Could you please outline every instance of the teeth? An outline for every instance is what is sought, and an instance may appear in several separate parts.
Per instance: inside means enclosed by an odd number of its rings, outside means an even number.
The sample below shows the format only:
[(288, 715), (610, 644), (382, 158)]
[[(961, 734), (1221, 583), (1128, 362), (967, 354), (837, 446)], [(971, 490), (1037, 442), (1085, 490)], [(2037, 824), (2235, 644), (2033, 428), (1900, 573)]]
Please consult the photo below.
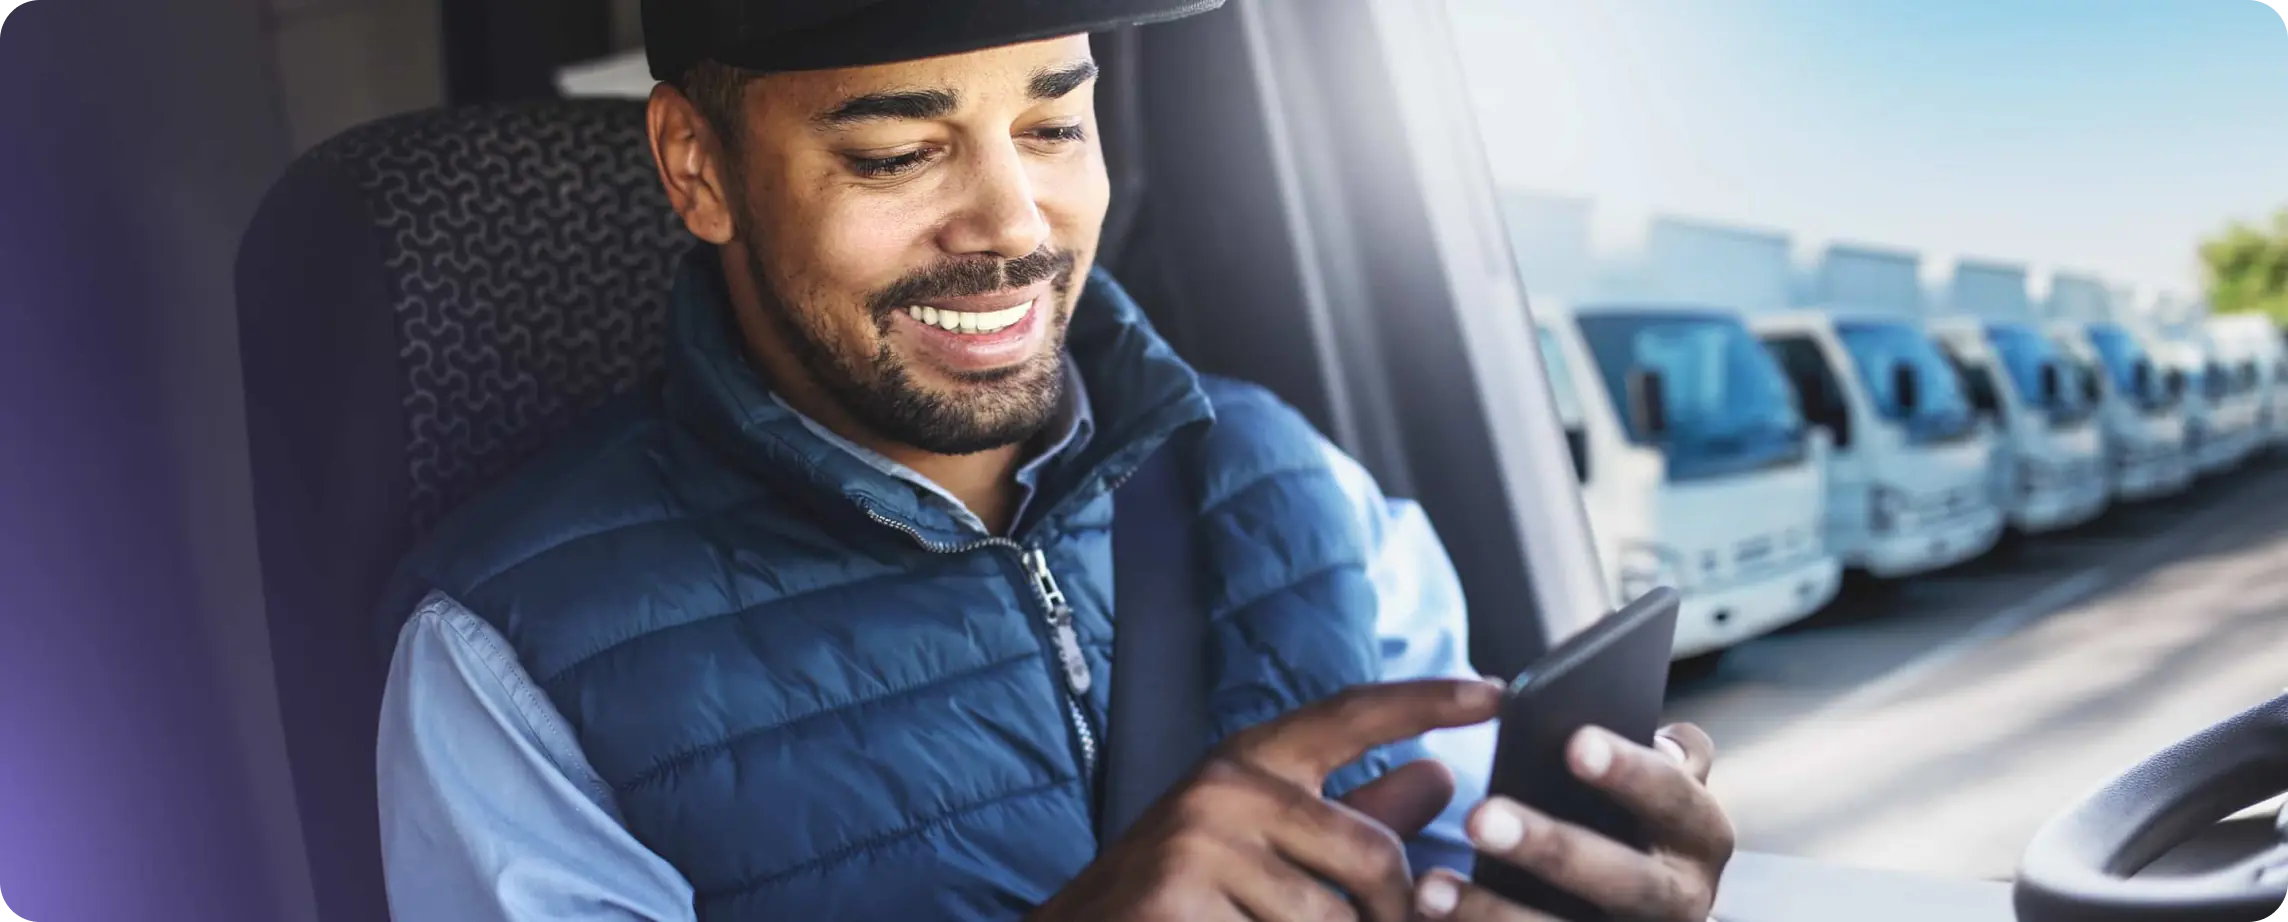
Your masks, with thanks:
[(1023, 320), (1033, 307), (1034, 301), (1005, 309), (986, 312), (963, 312), (938, 309), (924, 304), (907, 307), (908, 314), (919, 322), (951, 331), (969, 334), (979, 334), (997, 332)]

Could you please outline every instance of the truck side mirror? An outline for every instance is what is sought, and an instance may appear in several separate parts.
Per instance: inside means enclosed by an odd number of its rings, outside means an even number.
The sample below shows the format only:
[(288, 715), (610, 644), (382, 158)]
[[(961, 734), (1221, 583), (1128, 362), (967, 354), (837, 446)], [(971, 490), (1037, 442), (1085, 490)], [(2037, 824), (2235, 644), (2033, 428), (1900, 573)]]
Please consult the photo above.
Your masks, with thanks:
[(2089, 368), (2085, 367), (2077, 370), (2077, 376), (2080, 382), (2083, 400), (2086, 405), (2095, 406), (2103, 400), (2104, 394), (2104, 388), (2097, 372)]
[(2141, 400), (2149, 400), (2156, 396), (2153, 369), (2151, 363), (2144, 359), (2139, 359), (2131, 370), (2131, 385), (2134, 395)]
[(1920, 380), (1914, 368), (1903, 362), (1891, 367), (1893, 391), (1900, 410), (1907, 415), (1913, 415), (1920, 407)]
[(2057, 403), (2063, 394), (2062, 376), (2058, 365), (2053, 362), (2047, 362), (2042, 365), (2040, 372), (2040, 400), (2045, 405)]
[(1657, 438), (1666, 434), (1668, 429), (1666, 414), (1664, 381), (1658, 372), (1641, 368), (1630, 371), (1627, 380), (1630, 417), (1639, 431), (1649, 438)]
[(2167, 374), (2165, 384), (2167, 397), (2172, 401), (2181, 400), (2187, 393), (2189, 385), (2185, 372), (2181, 369), (2172, 369)]

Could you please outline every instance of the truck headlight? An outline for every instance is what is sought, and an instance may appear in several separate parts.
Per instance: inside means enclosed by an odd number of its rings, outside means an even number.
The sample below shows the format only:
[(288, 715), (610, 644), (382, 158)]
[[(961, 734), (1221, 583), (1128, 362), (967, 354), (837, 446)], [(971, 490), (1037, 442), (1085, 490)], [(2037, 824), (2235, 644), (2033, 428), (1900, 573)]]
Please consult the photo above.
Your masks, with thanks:
[(1627, 545), (1621, 550), (1619, 562), (1619, 588), (1623, 601), (1633, 601), (1658, 588), (1667, 587), (1681, 591), (1685, 588), (1682, 556), (1672, 549), (1657, 545), (1638, 543)]

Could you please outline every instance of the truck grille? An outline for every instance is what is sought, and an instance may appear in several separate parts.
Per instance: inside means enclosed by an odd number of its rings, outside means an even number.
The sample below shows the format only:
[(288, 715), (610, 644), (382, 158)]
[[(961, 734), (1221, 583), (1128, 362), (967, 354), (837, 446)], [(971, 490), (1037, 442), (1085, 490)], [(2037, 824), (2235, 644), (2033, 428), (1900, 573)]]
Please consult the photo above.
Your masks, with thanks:
[(1752, 536), (1738, 542), (1732, 547), (1731, 576), (1738, 579), (1752, 578), (1765, 572), (1796, 565), (1818, 556), (1822, 549), (1809, 526)]

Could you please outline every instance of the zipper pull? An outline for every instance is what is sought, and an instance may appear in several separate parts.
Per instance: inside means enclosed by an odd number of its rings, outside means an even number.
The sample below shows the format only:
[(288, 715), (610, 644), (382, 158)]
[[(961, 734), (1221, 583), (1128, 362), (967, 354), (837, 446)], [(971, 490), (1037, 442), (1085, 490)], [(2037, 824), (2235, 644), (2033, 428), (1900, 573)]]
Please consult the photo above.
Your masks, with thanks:
[(1049, 568), (1045, 552), (1035, 547), (1027, 551), (1025, 557), (1046, 610), (1046, 618), (1069, 691), (1076, 696), (1086, 695), (1093, 685), (1093, 678), (1080, 646), (1072, 610)]

